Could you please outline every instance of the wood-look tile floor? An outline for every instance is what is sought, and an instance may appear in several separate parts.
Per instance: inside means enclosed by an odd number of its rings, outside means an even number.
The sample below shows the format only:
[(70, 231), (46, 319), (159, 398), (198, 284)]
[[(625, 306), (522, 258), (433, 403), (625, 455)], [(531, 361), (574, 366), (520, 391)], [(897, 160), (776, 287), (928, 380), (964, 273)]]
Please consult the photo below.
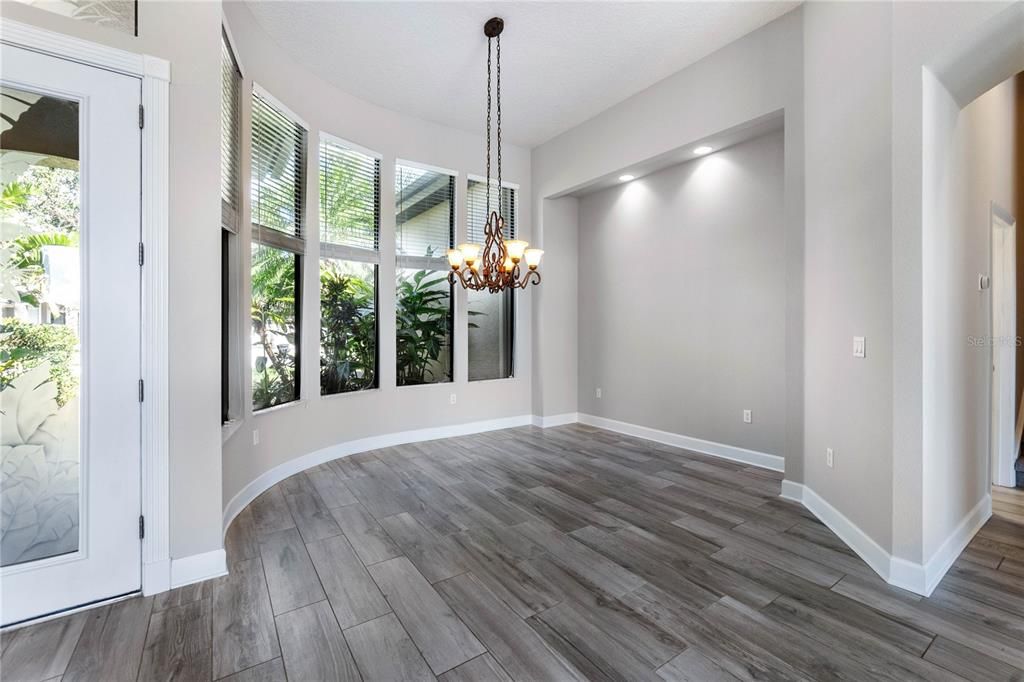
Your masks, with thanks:
[(341, 459), (296, 475), (263, 494), (238, 516), (226, 536), (230, 575), (149, 598), (138, 598), (6, 633), (0, 658), (3, 680), (431, 680), (723, 680), (739, 679), (851, 680), (1024, 680), (1024, 526), (998, 516), (989, 521), (929, 599), (889, 587), (801, 506), (779, 499), (780, 475), (578, 425), (543, 430), (526, 428), (397, 447)]

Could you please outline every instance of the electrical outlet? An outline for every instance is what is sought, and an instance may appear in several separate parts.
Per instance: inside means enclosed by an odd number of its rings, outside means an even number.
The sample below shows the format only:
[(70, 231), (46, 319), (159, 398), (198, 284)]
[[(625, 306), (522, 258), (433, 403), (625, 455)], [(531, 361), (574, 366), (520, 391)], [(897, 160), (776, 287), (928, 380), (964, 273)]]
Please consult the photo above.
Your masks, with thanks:
[(601, 388), (597, 388), (596, 391), (596, 397), (597, 399), (601, 399), (602, 397), (602, 390)]
[(450, 403), (451, 405), (455, 405), (457, 401), (457, 396), (455, 393), (451, 393), (450, 396)]
[(748, 424), (752, 423), (752, 411), (746, 408), (743, 412), (743, 422)]
[(829, 468), (834, 468), (834, 453), (833, 448), (829, 447), (831, 448), (826, 448), (826, 463)]
[(254, 429), (252, 433), (253, 443), (254, 445), (258, 445), (260, 441), (259, 438), (259, 432), (257, 428), (255, 431)]

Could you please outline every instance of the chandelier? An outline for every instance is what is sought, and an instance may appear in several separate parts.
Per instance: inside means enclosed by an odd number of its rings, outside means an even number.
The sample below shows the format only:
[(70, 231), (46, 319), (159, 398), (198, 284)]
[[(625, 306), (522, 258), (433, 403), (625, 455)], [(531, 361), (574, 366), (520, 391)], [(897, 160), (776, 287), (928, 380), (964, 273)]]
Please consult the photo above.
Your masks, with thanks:
[[(506, 240), (504, 235), (505, 221), (501, 213), (501, 94), (500, 35), (504, 27), (503, 19), (495, 17), (485, 23), (484, 32), (488, 39), (486, 143), (487, 149), (486, 176), (486, 221), (484, 227), (485, 240), (483, 245), (472, 243), (459, 244), (457, 248), (448, 250), (447, 255), (451, 270), (447, 277), (452, 286), (457, 280), (464, 288), (478, 291), (485, 290), (493, 293), (525, 287), (530, 283), (539, 284), (542, 279), (538, 270), (543, 250), (529, 247), (528, 242), (514, 239)], [(491, 49), (492, 41), (496, 43), (496, 147), (498, 200), (496, 210), (491, 211), (491, 114), (492, 110), (491, 79), (492, 74)]]

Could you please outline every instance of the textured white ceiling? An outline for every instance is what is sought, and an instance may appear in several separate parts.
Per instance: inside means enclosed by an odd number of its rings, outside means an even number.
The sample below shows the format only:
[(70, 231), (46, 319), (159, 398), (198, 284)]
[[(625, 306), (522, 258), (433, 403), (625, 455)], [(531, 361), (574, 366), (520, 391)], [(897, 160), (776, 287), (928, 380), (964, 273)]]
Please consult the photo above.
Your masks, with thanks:
[(503, 138), (510, 143), (533, 147), (576, 125), (796, 7), (799, 2), (444, 2), (274, 2), (250, 0), (247, 4), (262, 29), (302, 65), (347, 92), (384, 107), (435, 122), (474, 132), (483, 131), (485, 111), (486, 40), (481, 27), (490, 16), (502, 16), (506, 23), (502, 38)]

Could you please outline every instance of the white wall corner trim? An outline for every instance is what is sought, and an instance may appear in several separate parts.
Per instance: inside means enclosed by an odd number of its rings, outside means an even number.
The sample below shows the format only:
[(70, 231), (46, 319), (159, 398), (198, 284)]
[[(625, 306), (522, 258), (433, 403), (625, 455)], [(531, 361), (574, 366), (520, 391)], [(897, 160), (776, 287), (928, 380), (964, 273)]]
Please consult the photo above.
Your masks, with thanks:
[(145, 389), (141, 410), (142, 438), (142, 471), (141, 496), (146, 532), (142, 542), (142, 591), (148, 595), (169, 589), (171, 580), (169, 548), (169, 475), (168, 461), (169, 439), (168, 406), (168, 277), (169, 95), (170, 63), (164, 59), (125, 51), (6, 19), (0, 26), (0, 40), (13, 45), (140, 78), (145, 119), (141, 137), (142, 203), (141, 233), (145, 251), (145, 261), (142, 271), (142, 366), (140, 370)]
[(547, 416), (533, 415), (532, 420), (533, 425), (542, 428), (547, 428), (577, 423), (579, 420), (579, 414), (574, 412)]
[(175, 588), (228, 574), (225, 549), (219, 549), (203, 553), (170, 560), (170, 569), (171, 587)]
[(929, 596), (967, 545), (992, 514), (991, 495), (986, 495), (965, 517), (927, 563), (919, 564), (891, 555), (848, 518), (806, 485), (783, 479), (780, 497), (801, 503), (863, 559), (871, 568), (890, 584), (924, 596)]
[(262, 493), (286, 478), (312, 467), (336, 459), (372, 450), (415, 442), (427, 441), (530, 425), (535, 418), (529, 414), (510, 417), (404, 431), (368, 437), (329, 446), (292, 459), (265, 472), (241, 489), (226, 505), (223, 514), (223, 532), (226, 533), (233, 519), (251, 502)]
[(918, 564), (896, 557), (892, 558), (893, 566), (889, 583), (925, 596), (930, 596), (941, 580), (975, 535), (992, 515), (992, 499), (990, 494), (986, 494), (962, 520), (925, 564)]
[(688, 436), (583, 413), (579, 413), (577, 420), (581, 423), (616, 432), (724, 459), (745, 463), (780, 472), (784, 471), (784, 457)]
[(803, 504), (803, 484), (785, 479), (781, 483), (781, 490), (780, 497)]

